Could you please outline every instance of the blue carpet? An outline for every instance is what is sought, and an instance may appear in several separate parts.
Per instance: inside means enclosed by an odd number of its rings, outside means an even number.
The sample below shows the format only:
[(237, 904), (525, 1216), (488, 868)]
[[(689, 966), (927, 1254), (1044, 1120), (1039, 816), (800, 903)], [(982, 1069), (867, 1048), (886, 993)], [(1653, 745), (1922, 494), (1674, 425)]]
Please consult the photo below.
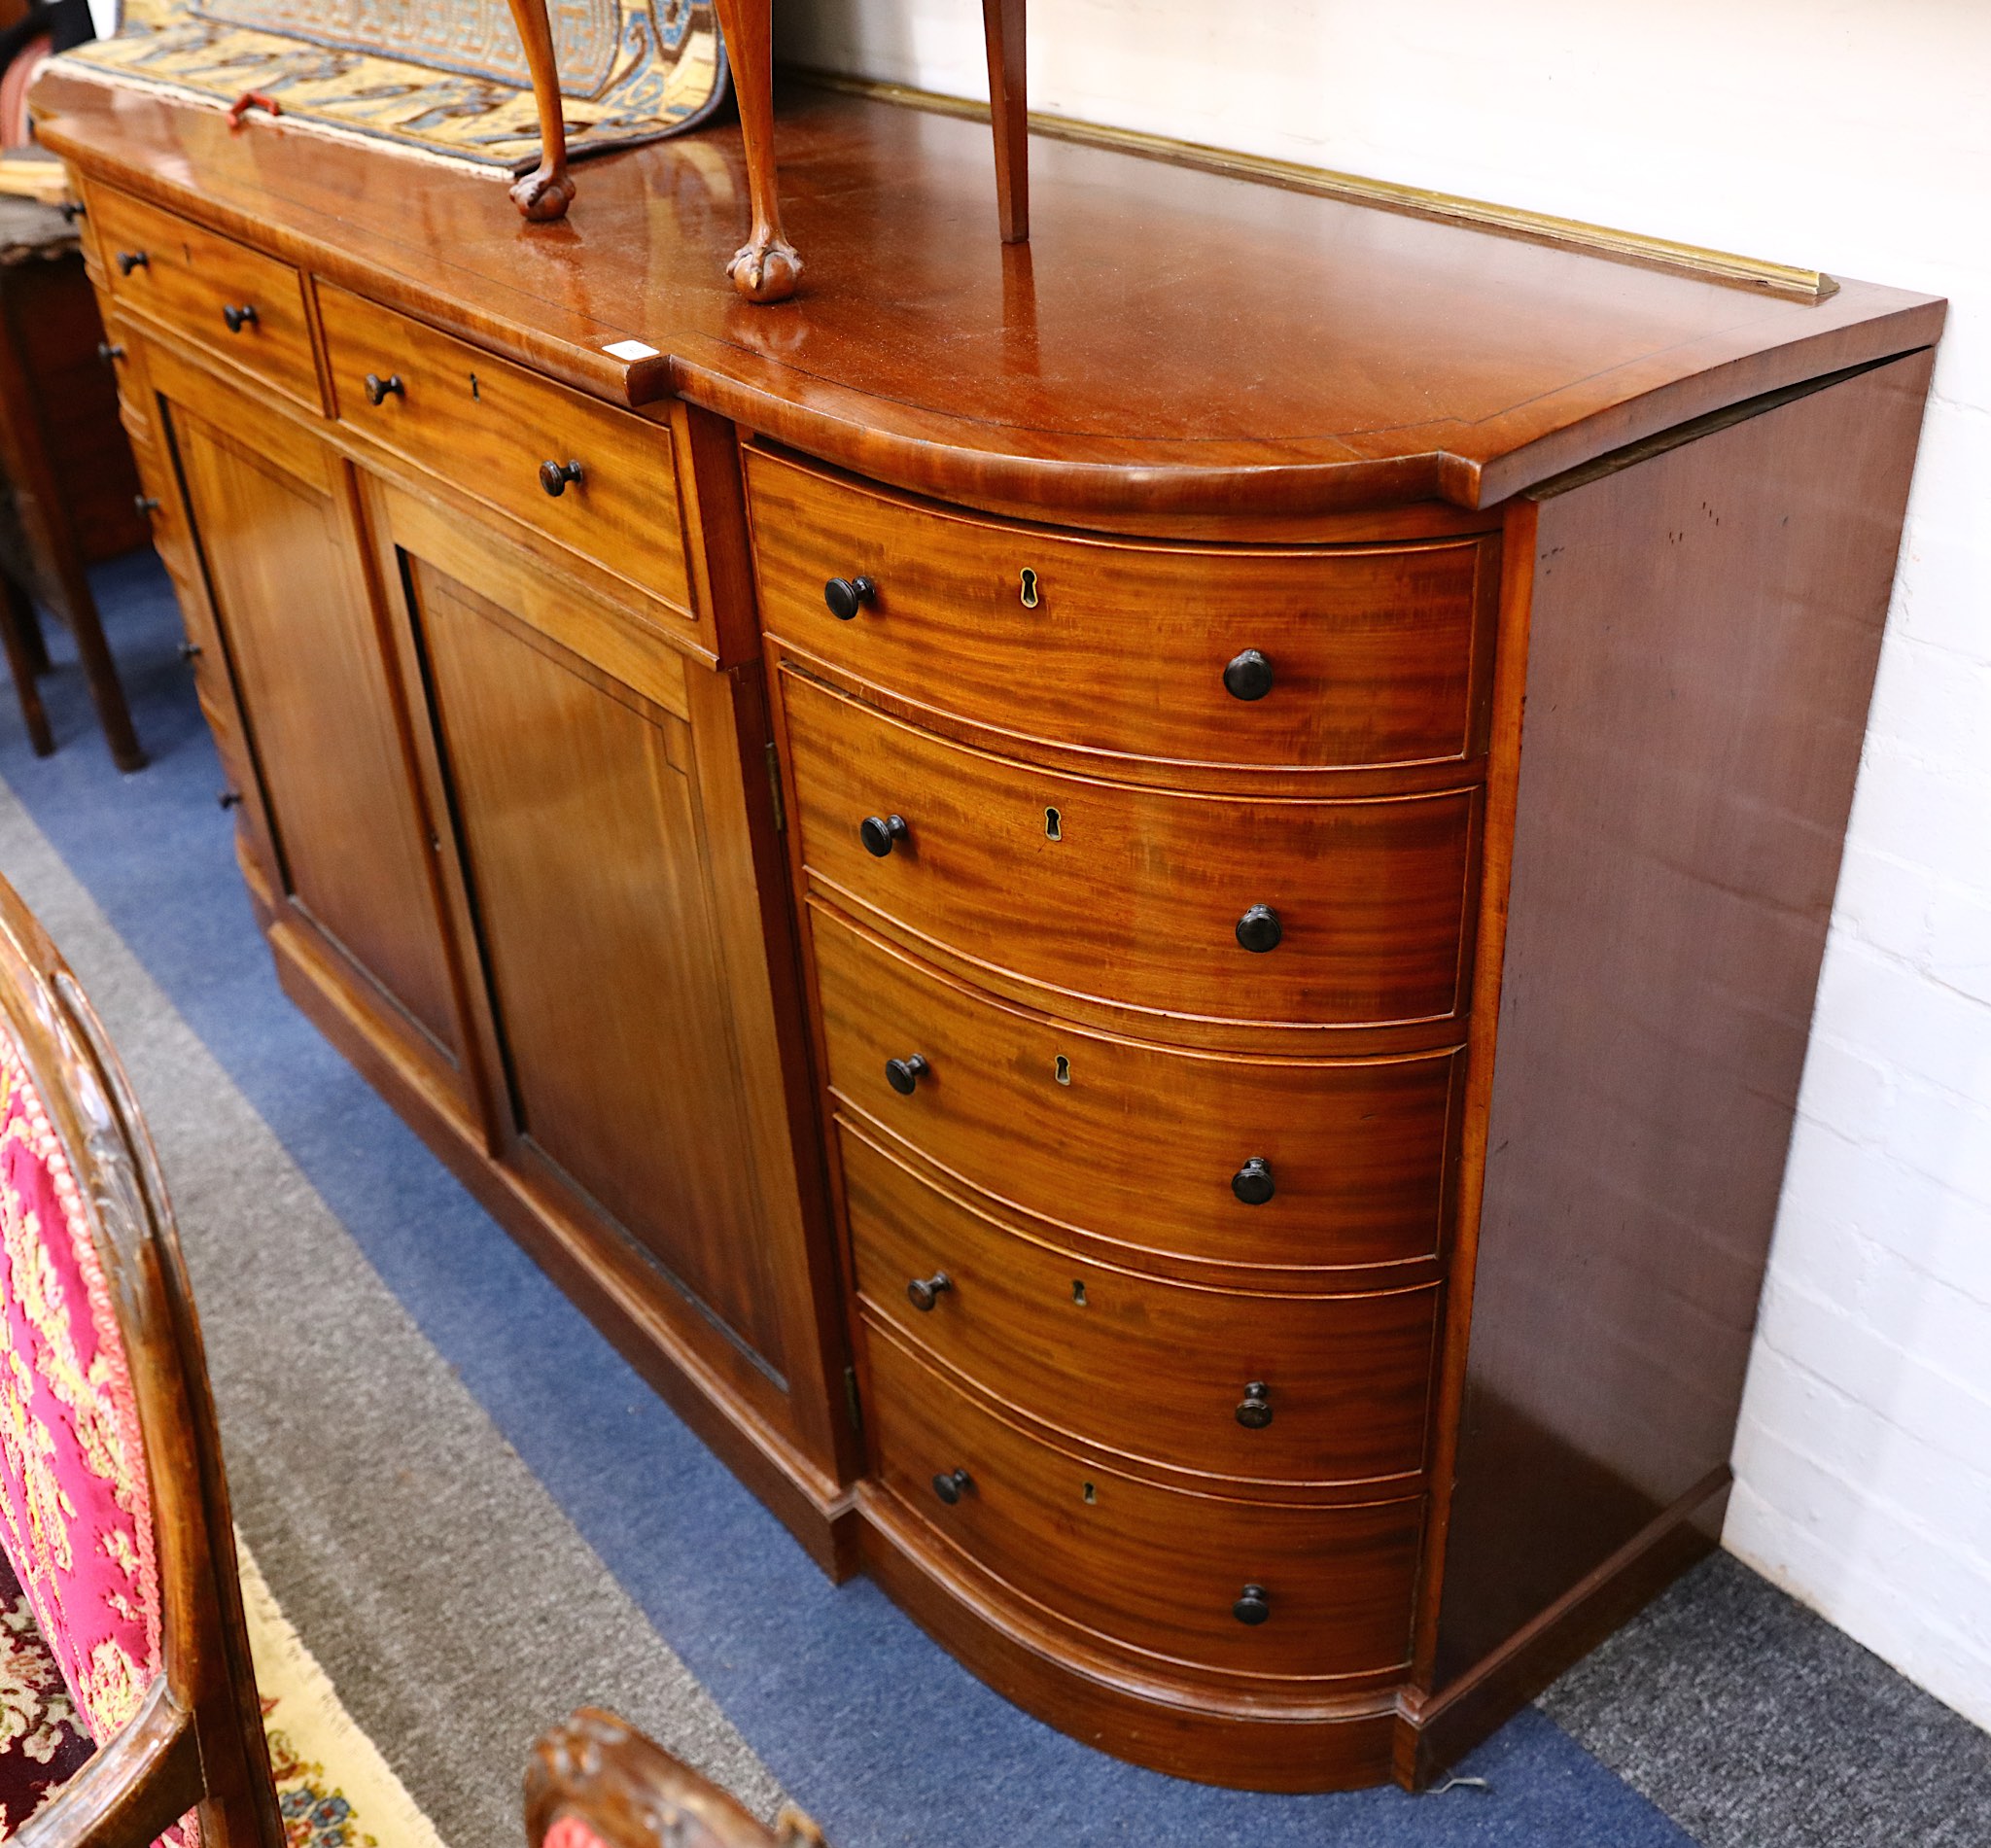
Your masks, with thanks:
[(233, 862), (231, 821), (215, 803), (222, 776), (177, 647), (180, 633), (169, 583), (147, 553), (115, 562), (92, 575), (152, 767), (121, 778), (96, 732), (64, 635), (51, 630), (58, 670), (43, 686), (61, 748), (52, 759), (33, 758), (12, 703), (0, 716), (0, 774), (181, 1013), (271, 1127), (418, 1324), (636, 1601), (837, 1848), (946, 1842), (949, 1848), (1014, 1848), (1019, 1842), (1328, 1848), (1681, 1847), (1692, 1839), (1537, 1710), (1526, 1710), (1462, 1767), (1493, 1788), (1413, 1798), (1393, 1789), (1339, 1796), (1278, 1797), (1211, 1790), (1129, 1767), (1060, 1736), (992, 1694), (930, 1643), (866, 1581), (832, 1588), (781, 1527), (704, 1448), (280, 994)]

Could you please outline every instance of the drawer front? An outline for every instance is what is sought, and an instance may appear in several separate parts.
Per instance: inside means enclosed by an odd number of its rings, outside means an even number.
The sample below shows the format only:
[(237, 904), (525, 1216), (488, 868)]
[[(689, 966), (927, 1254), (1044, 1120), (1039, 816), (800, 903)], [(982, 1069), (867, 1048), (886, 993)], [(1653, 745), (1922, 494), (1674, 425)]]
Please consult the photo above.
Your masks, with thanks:
[[(783, 676), (802, 853), (812, 878), (921, 937), (1051, 990), (1170, 1015), (1252, 1024), (1376, 1024), (1447, 1018), (1462, 1011), (1477, 792), (1469, 789), (1399, 798), (1325, 801), (1204, 797), (1063, 775), (954, 745), (786, 670)], [(1262, 907), (1274, 914), (1276, 947), (1254, 951), (1240, 941), (1246, 918)], [(906, 828), (881, 858), (865, 848), (865, 819), (896, 817)]]
[(131, 197), (93, 188), (89, 202), (108, 287), (119, 304), (145, 312), (225, 360), (247, 370), (316, 412), (324, 409), (299, 274), (293, 266)]
[[(1454, 759), (1476, 750), (1486, 670), (1479, 587), (1493, 578), (1491, 541), (1476, 539), (1411, 547), (1273, 551), (1143, 545), (1064, 538), (915, 504), (835, 480), (779, 458), (750, 450), (746, 461), (764, 620), (771, 634), (873, 685), (1015, 736), (1143, 759), (1258, 767), (1357, 766)], [(862, 575), (877, 587), (856, 619), (839, 621), (824, 602), (825, 583)], [(1242, 699), (1226, 687), (1226, 667), (1251, 649), (1270, 667), (1270, 689)], [(1255, 691), (1248, 663), (1236, 677), (1243, 692)], [(1030, 572), (1035, 607), (1024, 605), (1024, 572)]]
[[(839, 1099), (991, 1197), (1126, 1248), (1242, 1267), (1313, 1268), (1417, 1261), (1440, 1250), (1457, 1053), (1440, 1052), (1390, 1060), (1309, 1062), (1195, 1054), (1084, 1030), (988, 999), (856, 929), (821, 905), (811, 907), (828, 1079)], [(1233, 1181), (1257, 1175), (1254, 1160), (1269, 1169), (1271, 1198), (1245, 1204)], [(888, 1082), (887, 1061), (926, 1060), (909, 1096)]]
[[(1018, 1591), (1070, 1621), (1153, 1656), (1238, 1675), (1345, 1677), (1391, 1671), (1408, 1658), (1421, 1498), (1323, 1508), (1181, 1493), (1102, 1469), (1039, 1443), (951, 1385), (876, 1329), (867, 1338), (870, 1382), (868, 1410), (884, 1482), (950, 1542)], [(1261, 1587), (1269, 1616), (1256, 1625), (1239, 1620), (1233, 1608), (1248, 1586)], [(951, 1505), (935, 1492), (934, 1480), (960, 1470), (970, 1480)]]
[(1036, 1419), (1115, 1450), (1192, 1472), (1267, 1482), (1356, 1482), (1416, 1473), (1422, 1465), (1438, 1286), (1342, 1296), (1252, 1295), (1171, 1282), (1099, 1264), (1016, 1234), (965, 1201), (933, 1189), (854, 1128), (842, 1128), (840, 1145), (858, 1289), (868, 1312)]
[[(669, 428), (605, 406), (407, 318), (323, 283), (318, 297), (337, 417), (344, 423), (684, 612), (690, 606), (674, 451)], [(549, 477), (561, 491), (549, 494), (541, 470), (549, 463), (556, 471), (577, 463), (580, 478)], [(367, 389), (369, 375), (385, 387), (398, 379), (400, 390)]]

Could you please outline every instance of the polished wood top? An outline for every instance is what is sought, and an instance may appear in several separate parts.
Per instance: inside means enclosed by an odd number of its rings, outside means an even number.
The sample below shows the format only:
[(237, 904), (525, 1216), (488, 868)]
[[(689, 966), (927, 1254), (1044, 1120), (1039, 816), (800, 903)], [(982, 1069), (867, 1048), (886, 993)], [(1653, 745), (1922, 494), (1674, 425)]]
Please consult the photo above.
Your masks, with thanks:
[[(746, 222), (745, 167), (732, 124), (583, 163), (574, 210), (558, 224), (523, 224), (498, 180), (333, 140), (295, 124), (253, 118), (232, 132), (222, 113), (79, 78), (56, 63), (34, 91), (42, 141), (82, 167), (612, 401), (643, 406), (677, 393), (831, 461), (910, 488), (1041, 506), (1049, 517), (1239, 511), (1293, 515), (1438, 499), (1480, 507), (1625, 444), (1768, 391), (1933, 343), (1943, 323), (1940, 300), (1854, 281), (1812, 303), (1055, 139), (1033, 144), (1031, 243), (1004, 248), (992, 228), (988, 128), (971, 121), (797, 87), (784, 93), (778, 132), (787, 225), (808, 264), (800, 295), (777, 307), (743, 303), (723, 275)], [(660, 357), (620, 362), (601, 349), (634, 338)]]

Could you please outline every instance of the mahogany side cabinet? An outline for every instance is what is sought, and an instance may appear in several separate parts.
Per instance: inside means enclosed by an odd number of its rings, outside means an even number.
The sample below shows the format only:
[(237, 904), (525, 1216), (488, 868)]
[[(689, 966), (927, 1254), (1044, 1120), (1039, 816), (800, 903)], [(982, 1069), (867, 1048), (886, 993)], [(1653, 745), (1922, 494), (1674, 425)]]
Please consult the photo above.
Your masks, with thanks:
[(867, 1570), (947, 1649), (1011, 1699), (1100, 1749), (1191, 1779), (1285, 1791), (1420, 1781), (1450, 1761), (1712, 1546), (1942, 302), (1846, 279), (1806, 292), (1671, 270), (1063, 140), (1035, 149), (1033, 242), (1005, 248), (988, 226), (986, 127), (877, 99), (795, 89), (778, 119), (790, 221), (811, 266), (794, 301), (751, 307), (723, 283), (745, 175), (727, 129), (600, 160), (564, 225), (523, 225), (499, 184), (64, 74), (38, 84), (40, 134), (73, 168), (130, 431), (222, 758), (242, 868), (286, 989), (833, 1576)]

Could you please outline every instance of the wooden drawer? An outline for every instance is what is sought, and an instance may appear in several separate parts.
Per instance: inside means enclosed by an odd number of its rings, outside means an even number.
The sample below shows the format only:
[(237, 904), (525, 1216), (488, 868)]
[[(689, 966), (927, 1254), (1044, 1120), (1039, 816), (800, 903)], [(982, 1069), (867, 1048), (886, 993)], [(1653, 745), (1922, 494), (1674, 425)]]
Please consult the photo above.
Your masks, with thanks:
[[(1493, 541), (1478, 539), (1385, 548), (1272, 550), (1142, 544), (1064, 537), (899, 499), (750, 449), (746, 463), (764, 625), (784, 642), (877, 687), (1016, 737), (1150, 760), (1269, 768), (1380, 765), (1460, 758), (1478, 750), (1490, 650), (1486, 596), (1495, 577)], [(1253, 648), (1272, 665), (1272, 690), (1248, 701), (1226, 690), (1226, 666)], [(862, 575), (877, 589), (856, 620), (837, 620), (824, 602), (825, 583)], [(1033, 573), (1035, 608), (1023, 604), (1024, 571)]]
[[(1442, 1241), (1457, 1054), (1448, 1051), (1371, 1061), (1291, 1061), (1185, 1052), (1079, 1029), (982, 996), (812, 903), (813, 932), (829, 1084), (840, 1100), (992, 1198), (1110, 1242), (1137, 1263), (1143, 1250), (1240, 1268), (1306, 1269), (1410, 1261), (1434, 1256)], [(1247, 1205), (1234, 1192), (1233, 1178), (1255, 1157), (1271, 1168), (1273, 1198)], [(888, 1083), (888, 1060), (926, 1059), (911, 1096)]]
[[(690, 609), (675, 458), (670, 429), (604, 405), (383, 307), (321, 282), (318, 297), (337, 417), (346, 424), (683, 612)], [(549, 462), (556, 470), (578, 463), (581, 475), (548, 494), (540, 471)], [(401, 385), (369, 402), (368, 377)]]
[[(1478, 791), (1353, 800), (1242, 799), (1191, 795), (1056, 773), (951, 744), (785, 668), (782, 676), (802, 854), (813, 881), (915, 935), (1052, 992), (1179, 1017), (1261, 1025), (1380, 1024), (1447, 1018), (1463, 1011)], [(1260, 905), (1276, 914), (1277, 947), (1257, 953), (1240, 943), (1240, 919)], [(866, 817), (895, 817), (907, 827), (883, 857), (874, 857), (859, 834)]]
[(1422, 1467), (1438, 1285), (1349, 1295), (1254, 1295), (1178, 1283), (1106, 1266), (1020, 1235), (962, 1198), (932, 1189), (862, 1133), (843, 1125), (840, 1145), (858, 1291), (869, 1314), (1036, 1419), (1118, 1452), (1212, 1477), (1293, 1482), (1355, 1482), (1415, 1474)]
[[(1102, 1468), (1039, 1441), (919, 1362), (888, 1334), (874, 1328), (867, 1342), (870, 1390), (865, 1409), (884, 1483), (942, 1536), (1016, 1590), (1067, 1621), (1143, 1653), (1235, 1675), (1351, 1677), (1396, 1669), (1408, 1656), (1421, 1497), (1322, 1507), (1182, 1493)], [(1262, 1586), (1271, 1615), (1256, 1626), (1240, 1621), (1232, 1608), (1247, 1586)], [(936, 1493), (933, 1479), (965, 1470), (970, 1482), (951, 1506)]]
[(107, 285), (120, 305), (146, 313), (232, 365), (239, 366), (316, 412), (324, 409), (299, 273), (291, 265), (129, 196), (92, 188), (89, 204)]

